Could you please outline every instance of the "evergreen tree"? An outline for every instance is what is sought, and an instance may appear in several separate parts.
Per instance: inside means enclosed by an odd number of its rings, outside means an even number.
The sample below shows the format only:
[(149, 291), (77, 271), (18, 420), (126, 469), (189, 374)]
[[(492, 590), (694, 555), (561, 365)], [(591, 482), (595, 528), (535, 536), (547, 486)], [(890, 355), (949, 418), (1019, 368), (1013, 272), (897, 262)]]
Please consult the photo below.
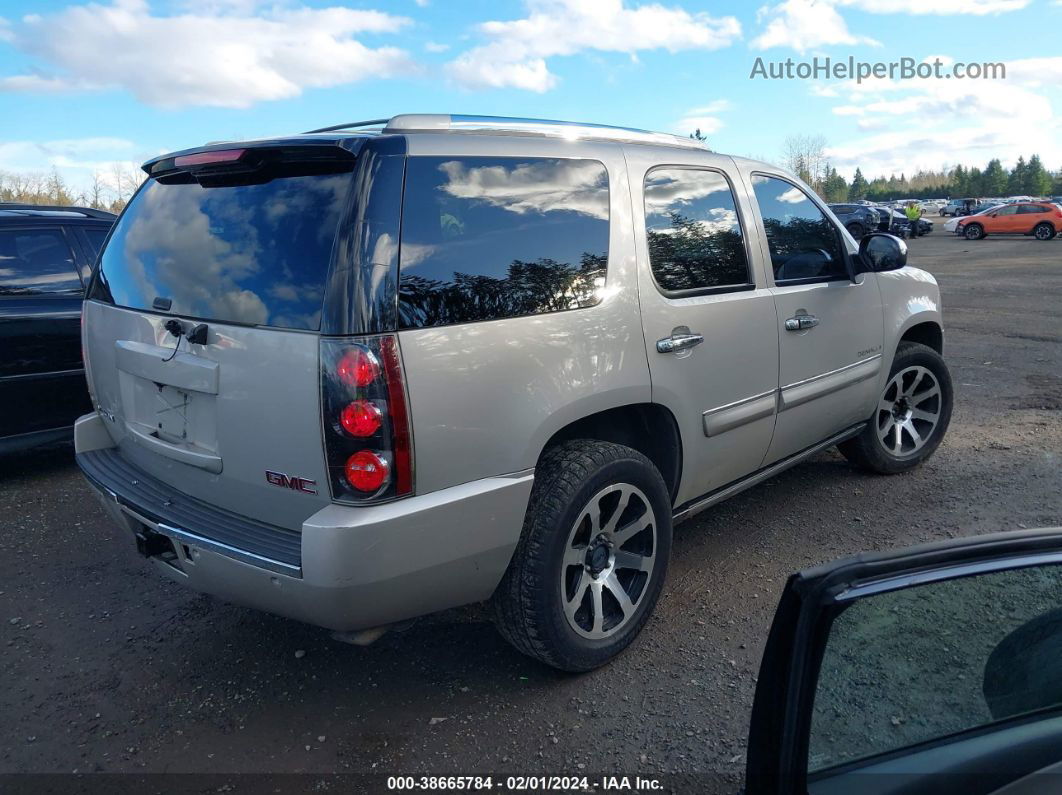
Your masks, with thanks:
[(1026, 163), (1023, 157), (1019, 156), (1017, 162), (1010, 173), (1007, 186), (1008, 195), (1022, 195), (1027, 193), (1028, 176)]
[(1025, 193), (1034, 197), (1045, 197), (1052, 191), (1052, 179), (1043, 166), (1038, 154), (1033, 154), (1028, 163), (1026, 172)]
[(858, 167), (854, 174), (852, 182), (849, 188), (848, 195), (849, 200), (861, 200), (867, 198), (868, 190), (869, 185)]
[(950, 194), (950, 198), (964, 198), (969, 191), (969, 179), (967, 171), (959, 164), (951, 173), (948, 188)]
[(993, 158), (989, 162), (982, 176), (982, 194), (989, 197), (1002, 197), (1007, 190), (1007, 176), (998, 158)]
[[(966, 186), (968, 197), (975, 198), (986, 195), (983, 177), (981, 170), (976, 167), (972, 167), (968, 173)], [(958, 197), (962, 199), (967, 197)]]

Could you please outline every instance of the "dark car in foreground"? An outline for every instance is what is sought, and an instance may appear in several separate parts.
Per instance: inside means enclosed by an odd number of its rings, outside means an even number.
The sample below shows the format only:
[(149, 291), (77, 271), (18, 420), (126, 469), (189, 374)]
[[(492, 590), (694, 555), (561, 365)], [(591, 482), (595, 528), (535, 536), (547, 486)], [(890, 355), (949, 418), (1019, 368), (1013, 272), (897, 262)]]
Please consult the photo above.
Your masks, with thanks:
[(858, 240), (867, 234), (879, 228), (880, 218), (873, 208), (865, 205), (853, 204), (830, 204), (829, 207), (854, 238)]
[(1057, 791), (1062, 781), (1062, 528), (992, 534), (938, 542), (895, 551), (867, 553), (793, 574), (783, 592), (766, 645), (758, 678), (748, 743), (745, 793), (752, 795), (840, 794), (903, 795), (946, 793), (1017, 795)]
[(0, 405), (10, 409), (0, 413), (0, 454), (70, 437), (75, 419), (91, 409), (84, 376), (80, 343), (80, 319), (83, 294), (93, 263), (115, 219), (116, 215), (97, 209), (0, 203)]

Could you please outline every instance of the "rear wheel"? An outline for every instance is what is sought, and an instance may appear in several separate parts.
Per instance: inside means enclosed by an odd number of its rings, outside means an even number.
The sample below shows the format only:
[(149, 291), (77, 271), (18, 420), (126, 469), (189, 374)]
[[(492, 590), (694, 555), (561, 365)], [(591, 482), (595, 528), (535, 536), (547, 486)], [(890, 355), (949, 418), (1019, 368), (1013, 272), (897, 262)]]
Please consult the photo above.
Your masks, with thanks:
[(985, 236), (983, 227), (979, 224), (969, 224), (964, 227), (964, 237), (969, 240), (980, 240)]
[(522, 535), (511, 563), (493, 598), (496, 623), (503, 636), (520, 651), (564, 671), (586, 671), (608, 662), (634, 640), (653, 610), (664, 583), (671, 544), (671, 502), (661, 475), (649, 460), (630, 447), (594, 440), (571, 440), (545, 453), (539, 463)]
[(1039, 240), (1049, 240), (1056, 236), (1056, 232), (1053, 226), (1049, 223), (1043, 222), (1036, 226), (1033, 231), (1034, 236)]
[(853, 222), (847, 225), (847, 228), (850, 233), (856, 240), (860, 240), (866, 233), (864, 228), (861, 224)]
[(896, 474), (913, 468), (929, 458), (940, 444), (947, 430), (952, 413), (953, 389), (949, 371), (941, 355), (927, 346), (904, 341), (898, 347), (889, 378), (879, 400), (877, 408), (860, 435), (839, 445), (841, 453), (858, 466), (882, 474)]

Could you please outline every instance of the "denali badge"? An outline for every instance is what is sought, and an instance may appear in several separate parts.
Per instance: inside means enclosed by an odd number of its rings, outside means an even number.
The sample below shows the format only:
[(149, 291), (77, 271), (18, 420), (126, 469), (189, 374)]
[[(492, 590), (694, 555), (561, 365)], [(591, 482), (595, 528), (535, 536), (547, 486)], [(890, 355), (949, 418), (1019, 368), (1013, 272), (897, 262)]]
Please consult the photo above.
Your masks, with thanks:
[(317, 495), (316, 481), (299, 477), (291, 477), (287, 475), (273, 471), (265, 471), (267, 481), (273, 485), (309, 494)]

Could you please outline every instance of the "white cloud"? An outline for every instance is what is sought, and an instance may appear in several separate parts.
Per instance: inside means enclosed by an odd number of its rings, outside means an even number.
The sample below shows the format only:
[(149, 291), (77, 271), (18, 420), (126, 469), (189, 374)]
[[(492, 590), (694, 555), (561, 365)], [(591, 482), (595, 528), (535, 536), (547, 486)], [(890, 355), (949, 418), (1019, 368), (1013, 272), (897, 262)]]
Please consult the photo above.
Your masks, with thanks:
[(11, 42), (13, 33), (12, 35), (10, 28), (10, 23), (4, 18), (0, 16), (0, 42)]
[(281, 4), (257, 11), (254, 0), (197, 0), (173, 17), (153, 15), (146, 0), (112, 0), (111, 5), (74, 5), (52, 15), (29, 15), (8, 32), (13, 45), (46, 63), (51, 71), (0, 77), (0, 91), (43, 91), (124, 88), (146, 103), (162, 107), (197, 105), (244, 108), (260, 101), (295, 97), (307, 88), (331, 86), (404, 73), (412, 67), (405, 51), (389, 46), (370, 48), (354, 37), (364, 33), (394, 33), (406, 27), (411, 20), (382, 12), (335, 7), (319, 9)]
[(574, 54), (584, 50), (625, 53), (634, 58), (639, 51), (662, 49), (672, 52), (694, 49), (712, 50), (727, 46), (741, 35), (740, 23), (732, 16), (718, 18), (656, 3), (633, 6), (622, 0), (527, 0), (528, 16), (514, 21), (492, 21), (481, 24), (478, 29), (489, 41), (465, 52), (449, 64), (449, 73), (458, 83), (471, 88), (513, 87), (538, 92), (547, 91), (557, 83), (557, 77), (548, 69), (547, 58)]
[(451, 45), (430, 41), (424, 45), (424, 49), (428, 52), (433, 53), (440, 53), (448, 51)]
[(764, 50), (776, 47), (789, 47), (800, 53), (827, 45), (863, 45), (880, 46), (879, 42), (871, 38), (850, 33), (844, 19), (829, 0), (785, 0), (774, 6), (760, 8), (757, 16), (759, 20), (769, 20), (763, 32), (752, 40), (751, 45), (754, 49)]
[(868, 175), (907, 172), (958, 164), (983, 166), (990, 159), (997, 156), (1008, 166), (1019, 157), (1038, 153), (1050, 169), (1062, 166), (1062, 121), (1044, 90), (1062, 84), (1062, 57), (1019, 59), (1006, 63), (1006, 80), (939, 79), (919, 80), (870, 80), (860, 85), (853, 82), (833, 84), (834, 95), (844, 95), (844, 101), (832, 109), (836, 115), (854, 118), (863, 135), (827, 149), (833, 165), (850, 174), (857, 165)]
[(677, 134), (684, 135), (690, 134), (696, 130), (700, 130), (703, 135), (707, 136), (719, 131), (724, 126), (724, 122), (716, 115), (731, 110), (732, 105), (730, 101), (725, 99), (711, 101), (705, 105), (689, 109), (672, 127), (673, 131)]

